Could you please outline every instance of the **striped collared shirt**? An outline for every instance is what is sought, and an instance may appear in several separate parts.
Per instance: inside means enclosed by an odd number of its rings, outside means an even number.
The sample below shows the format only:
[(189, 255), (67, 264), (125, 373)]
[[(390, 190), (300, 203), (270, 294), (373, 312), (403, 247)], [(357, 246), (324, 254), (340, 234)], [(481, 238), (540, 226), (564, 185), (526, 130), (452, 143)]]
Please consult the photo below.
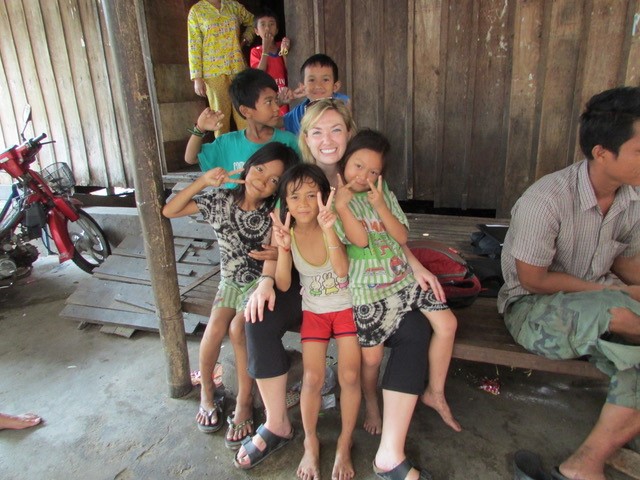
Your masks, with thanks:
[(620, 255), (630, 257), (640, 253), (640, 188), (624, 185), (618, 189), (614, 201), (605, 217), (603, 217), (590, 181), (588, 171), (588, 161), (584, 160), (544, 177), (532, 185), (516, 203), (512, 210), (512, 218), (502, 251), (502, 269), (505, 282), (498, 296), (498, 311), (503, 312), (508, 300), (514, 297), (531, 293), (520, 285), (516, 271), (516, 259), (533, 266), (548, 267), (549, 271), (563, 272), (588, 281), (611, 285), (615, 280), (610, 271), (613, 262)]

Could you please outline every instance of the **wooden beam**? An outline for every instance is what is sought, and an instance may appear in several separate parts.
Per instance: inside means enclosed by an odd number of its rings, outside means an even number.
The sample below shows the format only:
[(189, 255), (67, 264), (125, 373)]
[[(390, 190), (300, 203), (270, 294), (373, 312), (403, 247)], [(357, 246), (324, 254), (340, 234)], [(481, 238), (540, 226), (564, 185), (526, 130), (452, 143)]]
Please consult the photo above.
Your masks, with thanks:
[(149, 53), (145, 38), (141, 33), (145, 24), (142, 0), (114, 0), (103, 4), (110, 43), (113, 48), (116, 67), (127, 114), (125, 121), (131, 136), (130, 150), (133, 154), (134, 170), (134, 183), (149, 269), (159, 320), (160, 333), (167, 364), (167, 378), (170, 396), (174, 398), (184, 396), (192, 390), (188, 355), (173, 246), (173, 234), (169, 220), (163, 217), (161, 212), (164, 196), (161, 168), (158, 158), (158, 142), (155, 129), (146, 61)]

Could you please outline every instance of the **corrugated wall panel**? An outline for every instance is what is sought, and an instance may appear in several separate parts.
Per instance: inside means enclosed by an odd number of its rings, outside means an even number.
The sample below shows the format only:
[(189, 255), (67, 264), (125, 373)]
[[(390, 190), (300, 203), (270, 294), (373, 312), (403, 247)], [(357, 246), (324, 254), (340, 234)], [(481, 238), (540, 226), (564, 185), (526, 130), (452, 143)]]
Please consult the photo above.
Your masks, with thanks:
[(117, 108), (111, 88), (110, 67), (108, 63), (108, 42), (102, 27), (101, 3), (95, 0), (9, 0), (0, 4), (0, 28), (5, 33), (0, 38), (0, 55), (3, 71), (0, 77), (0, 127), (3, 144), (7, 146), (17, 142), (17, 129), (21, 122), (21, 112), (27, 102), (33, 107), (33, 130), (26, 132), (31, 135), (45, 132), (57, 143), (43, 148), (39, 157), (39, 166), (43, 167), (56, 161), (69, 163), (79, 185), (95, 185), (107, 187), (128, 187), (126, 167), (122, 152), (117, 117)]

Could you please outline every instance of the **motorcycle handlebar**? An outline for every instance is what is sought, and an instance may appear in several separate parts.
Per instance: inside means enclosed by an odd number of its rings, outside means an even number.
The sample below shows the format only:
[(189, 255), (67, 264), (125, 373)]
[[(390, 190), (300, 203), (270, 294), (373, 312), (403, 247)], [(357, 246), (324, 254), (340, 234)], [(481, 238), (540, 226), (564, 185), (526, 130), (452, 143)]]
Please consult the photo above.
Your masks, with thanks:
[(39, 136), (31, 139), (27, 142), (32, 146), (34, 146), (40, 143), (41, 141), (47, 137), (47, 133), (43, 133)]

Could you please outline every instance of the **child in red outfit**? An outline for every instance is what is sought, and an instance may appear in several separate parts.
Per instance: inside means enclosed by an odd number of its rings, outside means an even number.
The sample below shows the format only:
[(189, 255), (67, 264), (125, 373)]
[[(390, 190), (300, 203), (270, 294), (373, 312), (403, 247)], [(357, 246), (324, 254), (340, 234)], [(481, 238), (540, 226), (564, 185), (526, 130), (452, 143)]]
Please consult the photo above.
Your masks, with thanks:
[[(280, 92), (288, 83), (286, 59), (290, 46), (290, 41), (286, 36), (280, 42), (276, 42), (275, 38), (278, 33), (278, 22), (276, 14), (267, 8), (254, 16), (254, 25), (256, 34), (262, 39), (262, 45), (254, 47), (250, 50), (250, 66), (267, 72), (276, 82)], [(282, 105), (280, 109), (280, 115), (283, 115), (289, 111), (289, 105)]]

